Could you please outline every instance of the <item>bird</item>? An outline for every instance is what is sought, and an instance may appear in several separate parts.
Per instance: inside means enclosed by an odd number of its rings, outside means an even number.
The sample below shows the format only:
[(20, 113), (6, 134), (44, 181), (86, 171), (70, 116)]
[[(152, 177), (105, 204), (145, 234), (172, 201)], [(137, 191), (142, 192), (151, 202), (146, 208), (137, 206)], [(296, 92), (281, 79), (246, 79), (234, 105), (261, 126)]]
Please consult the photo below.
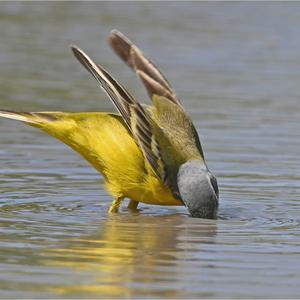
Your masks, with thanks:
[(208, 168), (197, 131), (176, 93), (161, 71), (145, 56), (143, 52), (122, 33), (113, 29), (108, 38), (108, 42), (117, 55), (132, 69), (145, 87), (149, 96), (152, 101), (151, 105), (142, 104), (135, 99), (130, 92), (99, 64), (95, 63), (83, 50), (72, 44), (71, 49), (76, 58), (96, 80), (98, 84), (106, 93), (116, 108), (117, 113), (97, 112), (20, 112), (8, 110), (0, 110), (1, 117), (17, 120), (33, 127), (38, 128), (64, 143), (80, 154), (98, 171), (102, 174), (107, 191), (113, 196), (113, 200), (109, 208), (108, 213), (117, 213), (124, 199), (129, 199), (128, 210), (137, 210), (139, 202), (152, 205), (185, 206), (191, 217), (213, 219), (217, 218), (219, 199), (219, 191), (216, 177)]

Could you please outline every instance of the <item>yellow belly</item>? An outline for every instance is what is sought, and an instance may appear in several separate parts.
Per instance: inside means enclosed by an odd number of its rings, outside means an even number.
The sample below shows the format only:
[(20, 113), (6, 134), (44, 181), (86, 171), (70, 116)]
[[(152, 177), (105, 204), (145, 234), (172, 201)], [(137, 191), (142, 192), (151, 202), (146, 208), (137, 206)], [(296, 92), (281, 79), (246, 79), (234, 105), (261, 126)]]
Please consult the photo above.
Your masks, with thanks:
[(104, 177), (108, 191), (115, 197), (125, 197), (140, 202), (157, 205), (182, 205), (181, 201), (174, 198), (170, 190), (162, 184), (158, 178), (153, 173), (150, 167), (145, 160), (143, 155), (127, 128), (122, 119), (119, 115), (103, 113), (55, 113), (56, 121), (43, 124), (39, 127), (53, 136), (59, 139), (78, 152), (96, 168)]
[(137, 187), (127, 191), (125, 191), (125, 196), (133, 200), (148, 204), (157, 205), (168, 205), (172, 206), (177, 205), (182, 205), (182, 202), (174, 198), (170, 190), (161, 184), (157, 178), (149, 176), (147, 181), (142, 183)]

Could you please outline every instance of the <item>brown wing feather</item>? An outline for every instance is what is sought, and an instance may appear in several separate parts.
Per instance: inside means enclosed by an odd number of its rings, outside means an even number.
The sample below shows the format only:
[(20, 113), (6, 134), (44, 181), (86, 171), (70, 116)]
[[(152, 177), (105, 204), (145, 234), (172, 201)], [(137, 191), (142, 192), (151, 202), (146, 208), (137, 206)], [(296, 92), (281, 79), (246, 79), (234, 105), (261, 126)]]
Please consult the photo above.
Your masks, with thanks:
[(120, 84), (101, 66), (93, 62), (91, 58), (79, 48), (73, 46), (72, 50), (75, 56), (79, 61), (95, 78), (99, 82), (101, 87), (103, 88), (110, 98), (123, 118), (141, 149), (145, 158), (149, 163), (156, 175), (162, 179), (166, 175), (162, 172), (163, 168), (158, 145), (152, 131), (151, 123), (152, 121), (149, 115), (144, 109), (130, 94), (124, 87)]
[(141, 50), (136, 46), (126, 37), (121, 33), (119, 31), (113, 30), (109, 37), (109, 42), (111, 46), (119, 57), (128, 64), (128, 66), (134, 70), (145, 86), (151, 99), (155, 93), (160, 96), (164, 96), (174, 103), (182, 107), (181, 103), (175, 93), (170, 84), (165, 77), (161, 72), (149, 59), (145, 57)]
[(71, 48), (75, 56), (78, 60), (93, 76), (100, 84), (100, 85), (107, 94), (123, 118), (125, 122), (129, 128), (131, 127), (130, 120), (130, 105), (134, 104), (135, 100), (132, 97), (117, 81), (112, 78), (104, 68), (98, 65), (91, 60), (88, 55), (76, 46), (72, 46)]

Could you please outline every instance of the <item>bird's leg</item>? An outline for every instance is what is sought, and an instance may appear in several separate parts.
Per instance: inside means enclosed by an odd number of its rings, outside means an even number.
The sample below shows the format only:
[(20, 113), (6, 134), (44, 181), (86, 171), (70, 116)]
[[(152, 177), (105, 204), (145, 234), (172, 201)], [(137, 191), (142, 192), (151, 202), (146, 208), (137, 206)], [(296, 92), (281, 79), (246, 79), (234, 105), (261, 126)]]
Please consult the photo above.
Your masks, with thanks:
[(111, 205), (109, 209), (109, 213), (117, 213), (122, 202), (124, 198), (125, 197), (118, 197), (116, 198), (115, 198)]
[(130, 201), (128, 205), (128, 209), (134, 211), (136, 211), (138, 206), (139, 202), (134, 200), (130, 200)]

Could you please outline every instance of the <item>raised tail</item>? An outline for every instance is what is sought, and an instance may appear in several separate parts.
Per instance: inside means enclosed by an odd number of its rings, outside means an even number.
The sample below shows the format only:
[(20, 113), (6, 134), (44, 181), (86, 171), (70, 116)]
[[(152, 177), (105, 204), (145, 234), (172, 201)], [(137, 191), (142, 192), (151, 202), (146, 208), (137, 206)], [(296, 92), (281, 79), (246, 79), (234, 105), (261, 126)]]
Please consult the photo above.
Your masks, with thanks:
[(2, 117), (12, 119), (26, 123), (30, 125), (39, 127), (40, 126), (45, 123), (45, 121), (56, 121), (56, 117), (52, 114), (54, 113), (44, 112), (19, 112), (7, 110), (0, 110), (0, 117)]
[[(118, 174), (121, 172), (127, 174), (132, 171), (133, 166), (139, 165), (142, 159), (142, 154), (135, 142), (125, 123), (120, 115), (107, 113), (95, 112), (70, 113), (58, 112), (17, 112), (0, 110), (0, 116), (20, 121), (42, 130), (70, 147), (81, 155), (97, 170), (105, 176), (108, 171), (112, 174)], [(120, 164), (117, 162), (120, 161), (124, 170), (120, 171)], [(138, 168), (136, 172), (141, 172)], [(107, 170), (106, 174), (103, 170)]]

